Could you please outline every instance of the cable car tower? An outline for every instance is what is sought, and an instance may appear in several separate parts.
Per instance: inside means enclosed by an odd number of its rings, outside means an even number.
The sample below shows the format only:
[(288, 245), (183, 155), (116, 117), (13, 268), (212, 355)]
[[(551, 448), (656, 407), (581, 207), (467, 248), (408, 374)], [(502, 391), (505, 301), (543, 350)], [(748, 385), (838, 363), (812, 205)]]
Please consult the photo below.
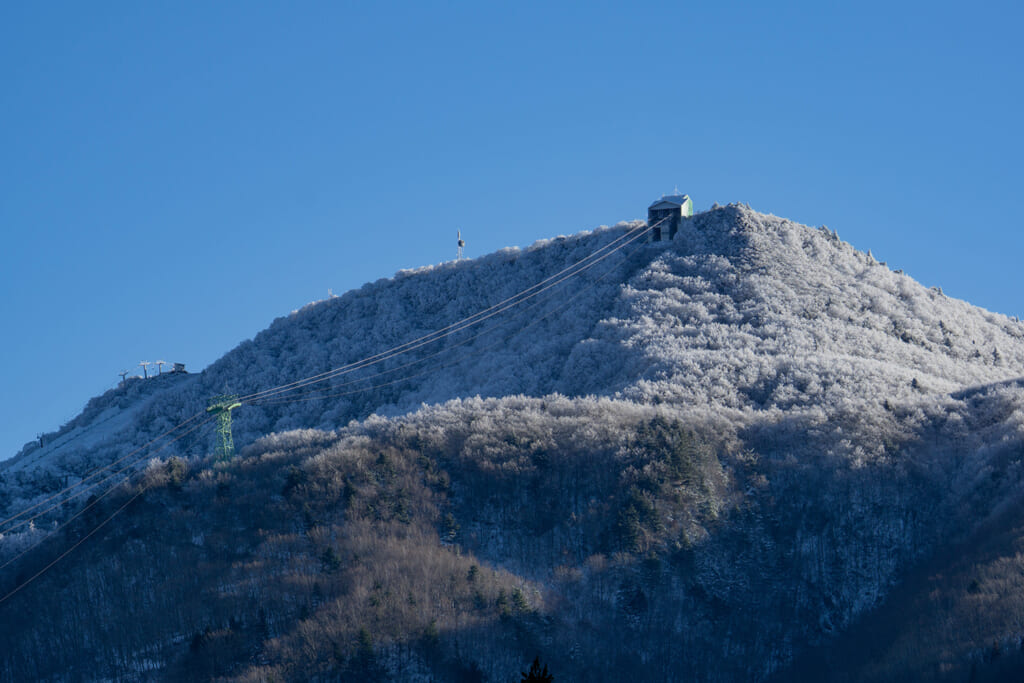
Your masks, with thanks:
[(218, 431), (220, 444), (219, 451), (219, 459), (225, 461), (230, 460), (234, 454), (231, 411), (241, 406), (236, 395), (220, 395), (212, 398), (206, 412), (218, 417)]
[(457, 260), (462, 260), (464, 256), (464, 252), (465, 242), (461, 237), (461, 231), (457, 231), (457, 242), (458, 246), (457, 253)]

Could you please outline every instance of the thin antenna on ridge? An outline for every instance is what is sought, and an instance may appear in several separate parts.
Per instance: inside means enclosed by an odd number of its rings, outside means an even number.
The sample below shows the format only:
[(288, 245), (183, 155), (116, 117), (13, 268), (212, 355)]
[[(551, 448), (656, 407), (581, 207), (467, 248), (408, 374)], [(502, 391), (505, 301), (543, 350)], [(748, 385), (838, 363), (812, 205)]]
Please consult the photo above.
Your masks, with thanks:
[(457, 231), (457, 243), (458, 247), (457, 252), (457, 260), (461, 260), (464, 256), (464, 251), (465, 241), (461, 237), (461, 231)]
[(122, 384), (123, 386), (126, 381), (126, 375), (130, 372), (127, 370), (122, 370), (119, 374), (121, 378), (121, 386)]
[(138, 364), (143, 368), (144, 372), (144, 378), (148, 380), (148, 366), (152, 364), (151, 362), (147, 361), (142, 361)]
[(162, 365), (167, 363), (165, 362), (167, 361), (159, 360), (154, 362), (158, 367), (158, 375), (162, 375)]

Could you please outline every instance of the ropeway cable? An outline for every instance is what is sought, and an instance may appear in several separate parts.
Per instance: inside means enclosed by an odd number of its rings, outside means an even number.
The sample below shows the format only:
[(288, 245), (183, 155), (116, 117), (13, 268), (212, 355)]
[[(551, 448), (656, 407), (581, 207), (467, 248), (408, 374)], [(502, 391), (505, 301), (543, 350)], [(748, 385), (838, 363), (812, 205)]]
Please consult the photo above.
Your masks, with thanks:
[[(483, 347), (461, 356), (459, 360), (425, 368), (420, 371), (386, 382), (339, 393), (331, 393), (314, 396), (308, 394), (334, 390), (387, 375), (450, 352), (452, 348), (461, 346), (510, 324), (513, 320), (505, 321), (425, 357), (373, 375), (352, 380), (323, 389), (314, 389), (284, 396), (253, 400), (251, 405), (262, 406), (284, 405), (291, 403), (342, 397), (385, 387), (404, 382), (419, 376), (461, 364), (467, 358), (480, 355), (508, 341), (513, 337), (548, 318), (567, 309), (575, 299), (583, 295), (594, 287), (613, 270), (614, 266), (603, 273), (585, 288), (576, 291), (561, 305), (553, 308), (543, 315), (531, 321), (513, 333)], [(526, 312), (544, 304), (542, 302), (532, 305)]]
[[(438, 340), (477, 324), (524, 302), (588, 269), (634, 241), (669, 218), (667, 217), (650, 226), (641, 225), (631, 229), (594, 252), (551, 276), (488, 308), (426, 335), (388, 350), (330, 371), (242, 397), (248, 403), (255, 403), (351, 372), (371, 366)], [(0, 526), (7, 524), (67, 493), (88, 483), (90, 479), (143, 451), (153, 444), (203, 415), (197, 413), (136, 449), (109, 464), (94, 469), (77, 482), (1, 521)], [(3, 531), (8, 533), (55, 509), (71, 499), (91, 490), (124, 470), (116, 473), (90, 485), (85, 489)], [(466, 343), (490, 331), (486, 330), (460, 343)], [(429, 359), (429, 356), (400, 367), (405, 367)], [(362, 378), (353, 382), (364, 381), (371, 378)]]
[[(132, 452), (140, 455), (124, 467), (64, 498), (59, 502), (38, 512), (31, 517), (26, 518), (6, 529), (2, 533), (11, 533), (29, 523), (62, 506), (66, 503), (91, 491), (113, 478), (134, 467), (145, 457), (149, 457), (194, 431), (214, 419), (213, 415), (206, 420), (197, 424), (174, 439), (169, 441), (150, 453), (144, 452), (139, 453), (141, 449)], [(96, 471), (97, 475), (100, 471), (108, 469), (125, 460), (129, 456), (125, 456)]]
[[(369, 366), (418, 348), (480, 323), (528, 300), (590, 268), (634, 241), (666, 220), (668, 216), (652, 225), (634, 228), (579, 261), (538, 283), (490, 307), (446, 327), (364, 359), (333, 370), (239, 398), (246, 403), (256, 403), (304, 386), (325, 381), (339, 375)], [(150, 488), (148, 483), (93, 529), (35, 574), (0, 598), (1, 604), (20, 591), (63, 559), (90, 538)], [(138, 453), (202, 415), (198, 413), (109, 465), (94, 469), (83, 479), (0, 523), (5, 524), (83, 484), (89, 479)], [(118, 482), (41, 539), (7, 561), (0, 568), (4, 568), (40, 545), (94, 506), (124, 482)], [(212, 416), (159, 447), (154, 454), (209, 423), (215, 418)], [(89, 490), (125, 471), (129, 466), (90, 486)], [(525, 329), (548, 317), (560, 309), (556, 308), (527, 325)], [(24, 522), (25, 523), (61, 505), (69, 498)], [(628, 237), (631, 238), (617, 247), (612, 246)], [(411, 377), (405, 377), (390, 383), (405, 381)], [(132, 474), (128, 474), (124, 481), (130, 481)], [(586, 290), (580, 290), (571, 300)], [(587, 289), (597, 285), (595, 280)], [(484, 331), (469, 340), (482, 336)]]
[(95, 534), (116, 516), (130, 505), (148, 489), (149, 484), (140, 490), (118, 509), (104, 520), (85, 536), (80, 539), (56, 558), (32, 576), (0, 598), (0, 605), (20, 591), (63, 559)]
[[(384, 361), (434, 342), (480, 323), (528, 300), (595, 265), (634, 241), (669, 218), (665, 218), (651, 226), (633, 228), (592, 254), (538, 283), (488, 308), (445, 327), (364, 359), (287, 384), (238, 398), (242, 403), (253, 403), (278, 394), (283, 394), (305, 386), (322, 382)], [(609, 250), (614, 244), (628, 237), (628, 241)]]
[[(84, 484), (90, 479), (102, 472), (111, 468), (123, 461), (145, 450), (161, 439), (167, 436), (205, 414), (206, 413), (196, 413), (196, 414), (154, 438), (148, 442), (109, 464), (97, 467), (87, 473), (82, 479), (42, 500), (1, 521), (0, 526), (13, 521), (25, 514)], [(5, 534), (15, 527), (11, 527), (0, 532)], [(59, 507), (63, 502), (51, 507), (46, 511)]]
[[(6, 561), (0, 566), (0, 570), (5, 568), (29, 552), (38, 547), (47, 540), (66, 527), (83, 514), (96, 505), (104, 498), (115, 490), (123, 483), (130, 480), (133, 473), (126, 476), (124, 480), (111, 486), (94, 500), (90, 502), (58, 526), (53, 529), (40, 539)], [(190, 433), (205, 426), (216, 418), (212, 416), (196, 425), (148, 455), (154, 455), (173, 443), (179, 440)]]
[[(239, 401), (246, 403), (275, 394), (279, 394), (375, 364), (387, 359), (418, 348), (456, 332), (479, 323), (535, 295), (529, 292), (539, 288), (546, 289), (576, 274), (571, 273), (554, 283), (548, 284), (574, 269), (581, 272), (625, 245), (613, 246), (618, 242), (631, 237), (630, 242), (668, 219), (667, 217), (652, 225), (633, 228), (611, 242), (586, 257), (539, 282), (485, 309), (445, 327), (363, 359), (325, 372), (255, 393), (240, 397)], [(602, 251), (609, 251), (608, 254), (600, 255)]]
[[(627, 244), (669, 218), (665, 218), (652, 226), (634, 228), (607, 245), (559, 272), (490, 307), (440, 329), (380, 353), (332, 370), (240, 398), (244, 402), (264, 397), (270, 394), (282, 393), (372, 365), (433, 342), (466, 328), (477, 324), (522, 302), (594, 265), (625, 245), (620, 245), (596, 259), (597, 255), (635, 232), (640, 231)], [(553, 283), (545, 284), (566, 272), (579, 268), (575, 271)], [(539, 292), (527, 293), (541, 286)], [(595, 259), (592, 263), (584, 265), (589, 259)]]
[[(288, 397), (301, 396), (327, 390), (331, 391), (393, 373), (448, 353), (453, 349), (467, 344), (500, 328), (510, 324), (515, 320), (506, 320), (450, 345), (445, 348), (399, 366), (368, 376), (349, 380), (340, 384), (333, 385), (325, 389), (321, 388), (311, 389), (300, 392), (288, 391)], [(594, 285), (608, 274), (609, 269), (590, 285), (570, 295), (562, 309), (566, 308), (570, 302), (591, 289)], [(267, 399), (255, 399), (251, 401), (251, 405), (273, 405), (290, 401), (286, 397), (279, 400), (272, 396)], [(534, 321), (523, 326), (516, 334), (534, 325), (560, 309), (556, 308)], [(523, 314), (544, 305), (545, 302), (536, 302), (519, 314)], [(387, 386), (390, 382), (385, 384), (377, 385), (358, 390), (360, 391)], [(481, 350), (476, 350), (466, 356), (478, 355)], [(446, 364), (437, 369), (449, 367), (455, 364)], [(484, 350), (493, 348), (493, 344), (483, 348)], [(409, 379), (423, 373), (417, 373), (408, 377)], [(346, 392), (346, 395), (357, 392)], [(512, 337), (506, 337), (503, 342)]]

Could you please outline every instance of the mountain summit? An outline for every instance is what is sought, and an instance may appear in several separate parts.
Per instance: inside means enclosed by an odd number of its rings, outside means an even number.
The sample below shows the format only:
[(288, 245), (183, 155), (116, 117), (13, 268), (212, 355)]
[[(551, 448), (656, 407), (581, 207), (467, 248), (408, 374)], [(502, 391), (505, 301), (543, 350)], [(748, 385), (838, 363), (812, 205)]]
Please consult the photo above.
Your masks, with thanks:
[[(1009, 523), (1005, 515), (1022, 484), (1024, 324), (944, 296), (843, 242), (834, 234), (731, 204), (683, 219), (673, 240), (647, 242), (643, 223), (628, 223), (471, 259), (411, 270), (294, 311), (196, 375), (130, 381), (90, 402), (79, 418), (0, 465), (0, 509), (6, 517), (37, 505), (33, 525), (0, 527), (0, 562), (40, 542), (0, 578), (1, 612), (23, 615), (3, 632), (14, 653), (0, 675), (14, 681), (33, 670), (57, 679), (76, 669), (86, 678), (232, 677), (241, 680), (359, 675), (402, 680), (507, 680), (542, 652), (557, 680), (613, 680), (621, 673), (671, 680), (762, 680), (794, 665), (815, 669), (810, 653), (854, 637), (857, 621), (882, 612), (901, 578), (927, 570), (949, 543), (973, 544)], [(959, 673), (984, 662), (984, 647), (1021, 638), (1010, 614), (941, 637), (929, 632), (927, 658), (880, 652), (875, 673), (848, 664), (850, 677)], [(215, 435), (197, 419), (212, 396), (238, 396), (233, 433), (241, 455), (227, 464), (213, 462)], [(85, 634), (57, 655), (37, 646), (62, 633)], [(35, 579), (33, 571), (78, 542), (84, 546)], [(127, 625), (149, 612), (165, 615), (137, 633)], [(96, 471), (121, 474), (97, 486)]]

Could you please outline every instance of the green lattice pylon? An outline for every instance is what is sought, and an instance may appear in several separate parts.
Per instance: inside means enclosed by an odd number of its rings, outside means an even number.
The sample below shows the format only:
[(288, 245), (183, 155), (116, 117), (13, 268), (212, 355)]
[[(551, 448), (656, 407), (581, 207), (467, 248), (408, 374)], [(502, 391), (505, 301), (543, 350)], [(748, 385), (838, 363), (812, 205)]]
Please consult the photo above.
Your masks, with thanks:
[(220, 444), (219, 453), (219, 460), (230, 460), (234, 454), (231, 411), (241, 406), (236, 395), (222, 395), (210, 399), (210, 404), (206, 410), (210, 413), (216, 415), (218, 419), (218, 431)]

